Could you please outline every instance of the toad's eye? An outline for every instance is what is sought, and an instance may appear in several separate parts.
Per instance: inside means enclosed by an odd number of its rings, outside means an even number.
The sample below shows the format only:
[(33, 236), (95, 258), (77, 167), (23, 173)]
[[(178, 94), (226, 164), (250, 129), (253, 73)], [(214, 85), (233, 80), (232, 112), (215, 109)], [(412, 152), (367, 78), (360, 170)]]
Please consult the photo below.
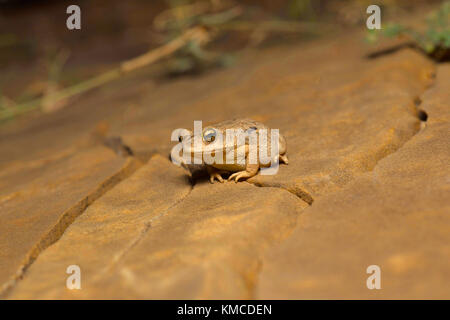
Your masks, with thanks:
[(203, 133), (203, 138), (205, 142), (213, 142), (215, 140), (216, 136), (216, 131), (214, 129), (208, 128), (209, 129), (205, 129), (205, 131)]
[(253, 126), (247, 129), (247, 133), (251, 133), (257, 131), (257, 127)]

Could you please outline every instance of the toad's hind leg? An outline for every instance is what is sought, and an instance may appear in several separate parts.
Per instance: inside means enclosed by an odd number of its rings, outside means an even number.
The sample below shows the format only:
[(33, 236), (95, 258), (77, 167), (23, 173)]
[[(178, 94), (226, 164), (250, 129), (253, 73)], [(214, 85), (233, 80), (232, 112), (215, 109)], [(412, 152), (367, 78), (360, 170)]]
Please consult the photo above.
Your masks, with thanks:
[(246, 170), (233, 173), (228, 179), (229, 181), (233, 179), (235, 179), (236, 184), (241, 178), (248, 178), (252, 177), (256, 175), (259, 169), (259, 164), (247, 164), (246, 166)]

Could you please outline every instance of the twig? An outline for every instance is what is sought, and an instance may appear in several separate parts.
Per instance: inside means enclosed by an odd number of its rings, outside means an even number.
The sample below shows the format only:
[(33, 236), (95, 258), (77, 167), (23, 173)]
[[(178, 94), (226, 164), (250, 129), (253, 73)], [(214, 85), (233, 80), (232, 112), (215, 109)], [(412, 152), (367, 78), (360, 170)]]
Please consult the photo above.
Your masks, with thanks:
[(48, 70), (49, 74), (47, 82), (47, 86), (44, 92), (42, 99), (42, 110), (45, 112), (52, 112), (63, 107), (66, 101), (61, 100), (57, 103), (52, 100), (52, 94), (58, 91), (59, 87), (59, 78), (61, 74), (62, 70), (70, 55), (70, 51), (64, 49), (59, 51), (53, 61), (49, 62)]
[(152, 63), (156, 61), (165, 56), (168, 56), (187, 44), (190, 41), (195, 41), (199, 43), (199, 44), (203, 44), (209, 41), (209, 35), (204, 28), (200, 27), (195, 27), (188, 30), (181, 36), (158, 48), (131, 60), (125, 62), (121, 64), (120, 69), (121, 72), (126, 73), (142, 67)]

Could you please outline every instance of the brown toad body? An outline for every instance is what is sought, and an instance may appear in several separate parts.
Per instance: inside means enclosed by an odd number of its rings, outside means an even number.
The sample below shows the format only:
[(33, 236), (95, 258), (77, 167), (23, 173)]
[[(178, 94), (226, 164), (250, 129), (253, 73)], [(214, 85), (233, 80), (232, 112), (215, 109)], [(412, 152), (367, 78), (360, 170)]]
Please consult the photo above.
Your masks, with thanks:
[[(207, 163), (203, 162), (209, 174), (211, 184), (216, 179), (220, 182), (224, 181), (221, 175), (224, 173), (232, 173), (228, 179), (237, 182), (241, 179), (255, 176), (262, 167), (269, 167), (271, 163), (262, 162), (260, 156), (260, 148), (267, 148), (267, 155), (271, 156), (271, 129), (260, 122), (249, 119), (235, 119), (221, 122), (207, 126), (202, 132), (200, 137), (194, 135), (190, 132), (182, 137), (183, 151), (192, 157), (196, 156), (205, 159), (205, 157), (214, 158), (217, 153), (222, 161), (211, 161)], [(253, 132), (261, 135), (266, 133), (267, 143), (261, 142), (261, 138), (256, 140), (245, 139), (245, 142), (236, 138), (232, 140), (225, 139), (228, 130), (233, 130), (243, 132)], [(272, 162), (280, 162), (288, 164), (288, 159), (286, 155), (286, 140), (280, 133), (278, 137), (279, 152), (272, 157)], [(234, 155), (234, 161), (229, 161), (226, 158), (227, 152), (232, 150)], [(257, 151), (257, 156), (250, 156), (250, 153), (255, 150), (255, 146)], [(216, 139), (220, 133), (224, 139)], [(196, 144), (194, 142), (196, 137), (200, 142)], [(242, 156), (240, 161), (238, 161), (238, 154)]]

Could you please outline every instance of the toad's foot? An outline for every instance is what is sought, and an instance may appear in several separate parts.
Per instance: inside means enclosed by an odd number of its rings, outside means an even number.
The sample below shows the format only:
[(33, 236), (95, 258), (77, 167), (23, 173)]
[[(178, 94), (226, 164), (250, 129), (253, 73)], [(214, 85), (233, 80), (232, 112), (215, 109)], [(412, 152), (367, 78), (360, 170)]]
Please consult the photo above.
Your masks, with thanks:
[(212, 183), (213, 184), (215, 179), (216, 179), (221, 183), (225, 182), (224, 181), (221, 175), (221, 173), (224, 173), (224, 171), (220, 171), (212, 167), (207, 166), (207, 172), (208, 172), (210, 179), (209, 177), (210, 183)]
[(242, 178), (248, 178), (252, 177), (256, 175), (259, 169), (259, 166), (257, 165), (247, 165), (246, 170), (233, 173), (228, 179), (228, 181), (235, 179), (235, 183), (236, 183)]
[(223, 180), (221, 174), (227, 172), (215, 169), (217, 168), (209, 167), (210, 166), (206, 167), (206, 171), (208, 172), (209, 176), (209, 182), (214, 183), (215, 178), (216, 179), (221, 183), (223, 183)]
[(280, 155), (279, 157), (280, 161), (284, 163), (284, 164), (288, 164), (288, 159), (286, 155)]
[(210, 173), (210, 183), (212, 183), (213, 184), (215, 179), (216, 179), (221, 183), (225, 182), (224, 181), (220, 173), (216, 172), (212, 173)]

